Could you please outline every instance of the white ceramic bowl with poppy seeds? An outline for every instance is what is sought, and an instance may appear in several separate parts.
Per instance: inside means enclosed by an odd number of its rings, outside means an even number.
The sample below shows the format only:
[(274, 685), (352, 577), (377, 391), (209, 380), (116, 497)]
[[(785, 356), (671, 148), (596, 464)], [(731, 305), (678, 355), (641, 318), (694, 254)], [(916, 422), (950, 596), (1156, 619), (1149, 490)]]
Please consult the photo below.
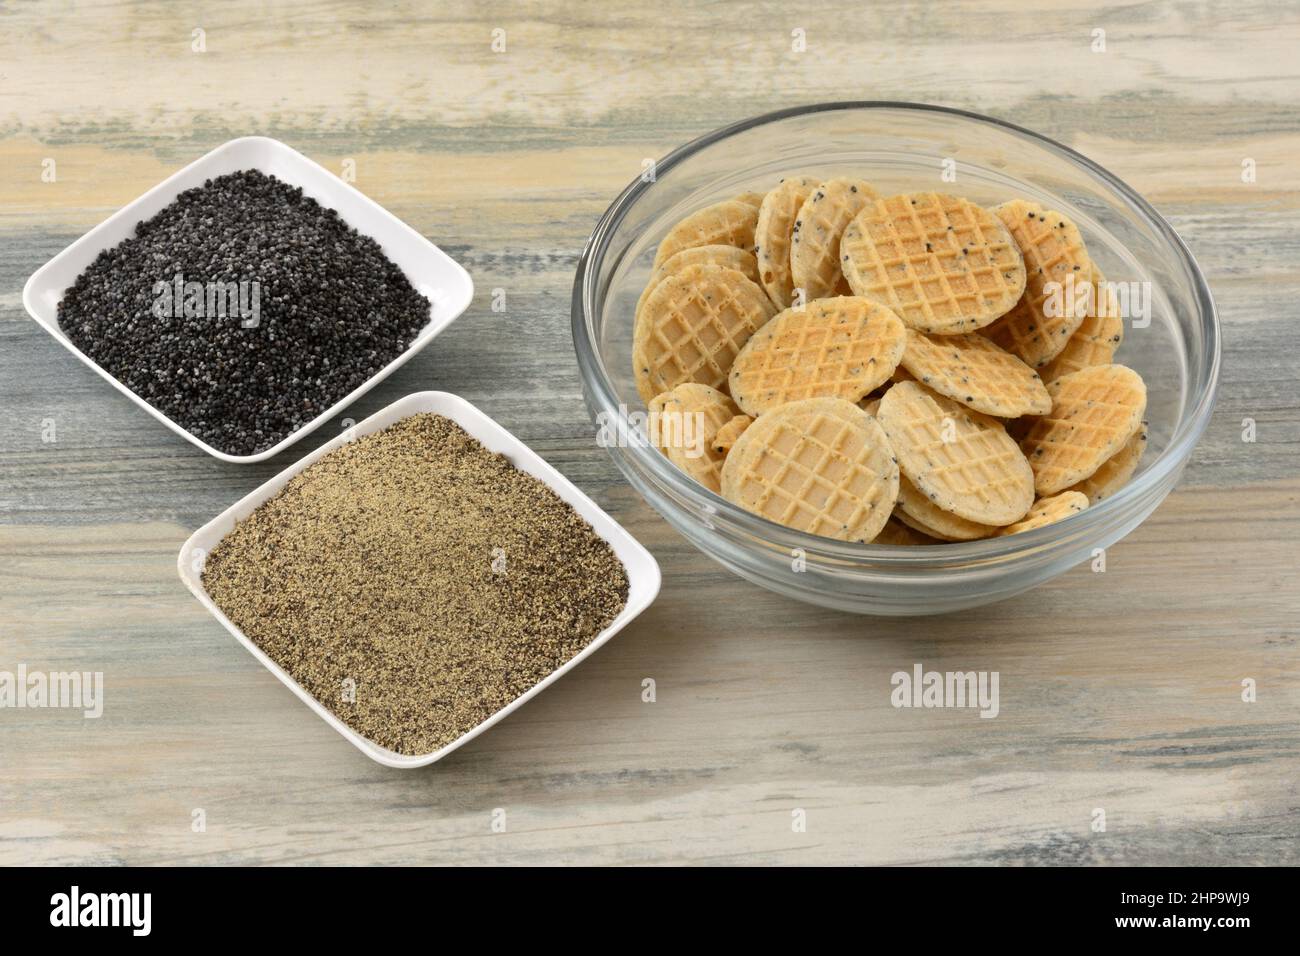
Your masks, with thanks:
[[(466, 270), (426, 238), (334, 174), (283, 143), (267, 137), (245, 137), (226, 142), (168, 178), (105, 220), (51, 259), (28, 279), (22, 297), (27, 311), (50, 335), (109, 383), (174, 432), (220, 460), (235, 463), (254, 463), (270, 458), (319, 427), (418, 353), (467, 308), (473, 297), (473, 283)], [(214, 447), (148, 402), (75, 345), (59, 324), (59, 303), (69, 289), (103, 251), (114, 248), (135, 233), (137, 223), (154, 217), (185, 191), (202, 186), (208, 179), (251, 169), (276, 178), (337, 213), (344, 223), (377, 243), (384, 254), (430, 303), (428, 319), (407, 347), (346, 394), (270, 446), (250, 454), (231, 454)]]
[[(394, 768), (416, 768), (435, 762), (498, 723), (588, 658), (650, 605), (658, 594), (661, 578), (659, 567), (651, 554), (599, 506), (515, 436), (472, 404), (453, 394), (429, 391), (411, 394), (386, 407), (288, 467), (194, 532), (182, 547), (177, 560), (180, 578), (194, 595), (254, 657), (336, 731), (374, 761)], [(265, 653), (226, 616), (209, 595), (202, 578), (204, 561), (220, 541), (262, 504), (279, 493), (292, 478), (334, 450), (359, 437), (374, 433), (417, 413), (433, 413), (452, 420), (488, 450), (505, 456), (514, 467), (538, 479), (579, 514), (610, 547), (626, 571), (629, 586), (626, 603), (611, 623), (571, 659), (481, 723), (435, 752), (404, 755), (371, 741), (343, 722)]]

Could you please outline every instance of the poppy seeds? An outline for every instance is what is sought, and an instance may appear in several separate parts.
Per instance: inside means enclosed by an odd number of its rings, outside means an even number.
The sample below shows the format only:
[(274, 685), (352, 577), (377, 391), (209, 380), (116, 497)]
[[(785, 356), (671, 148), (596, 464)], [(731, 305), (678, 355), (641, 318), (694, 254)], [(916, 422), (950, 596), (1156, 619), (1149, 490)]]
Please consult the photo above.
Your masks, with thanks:
[(406, 350), (430, 318), (430, 305), (374, 240), (349, 227), (335, 212), (274, 177), (248, 170), (215, 178), (182, 193), (150, 219), (138, 223), (132, 236), (98, 255), (65, 294), (58, 307), (59, 326), (77, 348), (142, 399), (201, 440), (226, 454), (245, 455), (268, 449), (321, 414)]
[(451, 420), (434, 414), (417, 414), (339, 447), (305, 469), (233, 529), (208, 555), (202, 577), (205, 588), (230, 621), (330, 711), (363, 736), (401, 754), (423, 754), (437, 750), (471, 730), (574, 657), (613, 621), (628, 600), (627, 571), (610, 547), (573, 508), (542, 482), (487, 449)]

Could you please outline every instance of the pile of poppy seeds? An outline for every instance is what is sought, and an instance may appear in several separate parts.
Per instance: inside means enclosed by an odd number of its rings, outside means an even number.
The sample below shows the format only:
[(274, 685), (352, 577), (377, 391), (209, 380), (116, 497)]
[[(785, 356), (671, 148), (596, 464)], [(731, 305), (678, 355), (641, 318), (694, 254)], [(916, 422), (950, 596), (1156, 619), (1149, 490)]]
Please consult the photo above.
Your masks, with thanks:
[(138, 223), (133, 236), (100, 254), (66, 293), (58, 308), (58, 323), (71, 342), (104, 370), (193, 435), (226, 454), (247, 455), (269, 448), (325, 411), (406, 350), (430, 317), (430, 305), (374, 240), (349, 227), (335, 212), (272, 176), (249, 169), (216, 178), (183, 193), (151, 219)]
[(327, 708), (364, 737), (401, 754), (431, 753), (468, 732), (574, 657), (613, 621), (628, 600), (627, 571), (606, 541), (546, 485), (486, 448), (442, 415), (417, 414), (339, 447), (308, 467), (231, 531), (208, 555), (202, 577), (207, 592), (232, 623)]

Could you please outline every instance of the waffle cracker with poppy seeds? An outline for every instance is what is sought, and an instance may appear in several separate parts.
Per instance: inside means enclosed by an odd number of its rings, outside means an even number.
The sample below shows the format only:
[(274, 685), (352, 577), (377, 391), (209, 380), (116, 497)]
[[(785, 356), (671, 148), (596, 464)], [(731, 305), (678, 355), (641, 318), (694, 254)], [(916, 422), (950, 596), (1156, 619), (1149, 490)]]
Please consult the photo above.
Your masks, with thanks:
[(711, 491), (719, 493), (721, 470), (724, 455), (715, 449), (715, 439), (719, 429), (740, 412), (726, 394), (708, 386), (695, 383), (683, 383), (672, 390), (657, 396), (648, 403), (651, 441), (674, 465)]
[(887, 438), (879, 423), (853, 404), (842, 399), (814, 398), (785, 404), (759, 417), (736, 441), (722, 468), (722, 493), (728, 500), (758, 515), (797, 530), (845, 541), (870, 542), (881, 532), (892, 512), (898, 496), (898, 469)]
[(995, 530), (996, 536), (1004, 536), (1028, 531), (1051, 524), (1087, 509), (1090, 501), (1086, 495), (1073, 491), (1066, 490), (1053, 496), (1038, 499), (1024, 518), (1016, 523)]
[(1033, 470), (1035, 490), (1042, 498), (1053, 495), (1087, 479), (1123, 447), (1141, 426), (1147, 400), (1145, 384), (1137, 373), (1122, 365), (1093, 366), (1062, 377), (1047, 385), (1053, 400), (1053, 410), (1035, 421), (1020, 445)]
[(799, 210), (792, 228), (790, 255), (791, 276), (794, 289), (803, 289), (802, 302), (806, 303), (819, 298), (851, 292), (841, 268), (840, 257), (841, 238), (845, 229), (862, 208), (876, 200), (878, 195), (868, 182), (856, 179), (838, 178), (822, 182), (806, 198)]
[(1131, 479), (1145, 451), (1148, 439), (1148, 427), (1143, 423), (1136, 432), (1117, 453), (1108, 459), (1090, 476), (1068, 489), (1086, 495), (1089, 501), (1093, 505), (1115, 493)]
[(732, 245), (753, 252), (755, 228), (759, 209), (749, 202), (736, 199), (714, 204), (695, 211), (676, 224), (660, 243), (653, 264), (657, 268), (682, 249), (707, 245)]
[(973, 522), (939, 508), (905, 476), (900, 476), (899, 498), (895, 517), (917, 530), (932, 537), (950, 541), (973, 540), (988, 537), (998, 532), (997, 526)]
[(1025, 264), (1012, 236), (996, 216), (965, 199), (941, 193), (916, 193), (888, 197), (864, 208), (845, 230), (840, 248), (842, 269), (854, 293), (892, 308), (909, 327), (935, 334), (951, 334), (974, 331), (993, 322), (1013, 307), (1025, 289)]
[(1092, 270), (1093, 295), (1092, 306), (1061, 352), (1039, 370), (1043, 382), (1050, 382), (1064, 375), (1089, 367), (1112, 363), (1116, 352), (1123, 339), (1124, 328), (1117, 299), (1098, 268)]
[(1005, 351), (977, 332), (937, 337), (909, 328), (901, 365), (916, 379), (939, 393), (986, 414), (1002, 418), (1012, 418), (1027, 414), (1043, 414), (1050, 410), (1052, 402), (1043, 383), (1036, 372), (1014, 355)]
[(901, 471), (938, 508), (979, 524), (1006, 525), (1022, 518), (1034, 501), (1034, 476), (1024, 456), (999, 421), (974, 411), (917, 383), (908, 381), (896, 384), (883, 396), (878, 414), (896, 454)]
[[(1027, 200), (1017, 199), (999, 205), (992, 210), (1011, 233), (1024, 258), (1027, 278), (1024, 294), (1009, 312), (986, 330), (986, 334), (996, 343), (1036, 368), (1044, 366), (1062, 351), (1083, 320), (1083, 312), (1092, 307), (1075, 299), (1076, 308), (1066, 308), (1063, 284), (1092, 277), (1093, 264), (1077, 226), (1063, 214)], [(1054, 299), (1049, 296), (1053, 283), (1058, 291)]]
[(906, 341), (906, 326), (889, 310), (870, 301), (850, 296), (817, 300), (779, 313), (751, 337), (737, 357), (729, 373), (729, 390), (735, 402), (748, 414), (756, 416), (785, 403), (807, 398), (836, 397), (855, 403), (889, 379), (902, 357)]
[(794, 223), (804, 202), (818, 185), (818, 180), (805, 176), (789, 176), (763, 198), (758, 217), (755, 236), (757, 262), (762, 286), (776, 305), (783, 309), (791, 306), (794, 283), (791, 272), (791, 244)]
[(665, 277), (646, 300), (635, 328), (633, 346), (634, 372), (639, 394), (645, 402), (685, 382), (698, 382), (721, 390), (726, 387), (727, 374), (738, 353), (753, 333), (770, 319), (775, 311), (763, 290), (739, 272), (719, 265), (694, 265)]
[(736, 414), (719, 428), (712, 442), (713, 449), (725, 457), (745, 430), (754, 422), (754, 418), (745, 414)]

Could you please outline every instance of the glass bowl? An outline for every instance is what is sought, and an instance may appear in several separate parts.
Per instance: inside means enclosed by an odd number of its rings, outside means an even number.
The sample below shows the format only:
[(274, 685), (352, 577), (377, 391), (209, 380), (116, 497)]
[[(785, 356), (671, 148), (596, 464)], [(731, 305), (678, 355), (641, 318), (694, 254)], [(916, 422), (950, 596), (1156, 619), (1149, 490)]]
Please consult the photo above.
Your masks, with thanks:
[[(917, 615), (949, 612), (1010, 598), (1094, 557), (1139, 525), (1171, 491), (1211, 415), (1220, 365), (1220, 329), (1208, 285), (1191, 254), (1170, 225), (1132, 189), (1092, 161), (1051, 140), (1005, 122), (963, 111), (897, 102), (846, 102), (801, 107), (763, 115), (708, 134), (676, 150), (630, 184), (599, 220), (578, 262), (572, 301), (572, 331), (587, 404), (603, 443), (633, 487), (691, 543), (742, 577), (783, 595), (830, 608), (877, 615)], [(648, 279), (656, 247), (670, 227), (694, 209), (750, 190), (764, 191), (790, 173), (862, 176), (882, 194), (928, 190), (954, 193), (987, 205), (1020, 196), (1067, 213), (1078, 224), (1097, 263), (1110, 281), (1136, 282), (1149, 293), (1149, 318), (1125, 319), (1125, 336), (1114, 361), (1137, 369), (1148, 385), (1149, 444), (1138, 471), (1124, 489), (1083, 512), (1037, 530), (994, 539), (911, 547), (845, 543), (785, 528), (740, 508), (691, 480), (647, 442), (643, 406), (634, 383), (631, 355), (635, 303)]]

